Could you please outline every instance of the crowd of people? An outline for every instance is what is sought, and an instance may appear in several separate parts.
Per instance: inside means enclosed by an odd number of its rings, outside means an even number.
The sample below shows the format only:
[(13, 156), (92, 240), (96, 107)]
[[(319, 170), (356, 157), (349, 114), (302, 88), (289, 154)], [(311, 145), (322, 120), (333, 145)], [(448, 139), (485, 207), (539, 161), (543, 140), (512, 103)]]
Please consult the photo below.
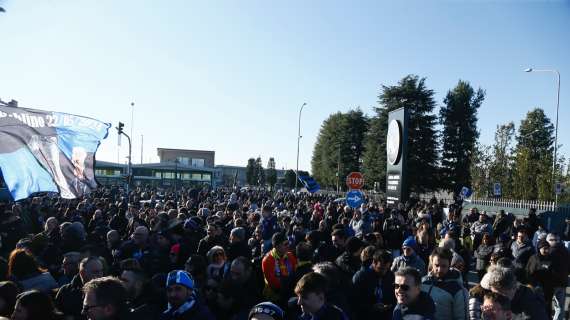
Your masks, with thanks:
[(351, 208), (332, 195), (272, 192), (263, 190), (191, 188), (174, 191), (141, 186), (127, 194), (120, 187), (102, 187), (80, 199), (68, 200), (50, 195), (37, 196), (15, 203), (0, 203), (0, 317), (17, 320), (54, 319), (183, 319), (256, 320), (433, 319), (563, 319), (565, 315), (565, 293), (570, 266), (570, 254), (564, 243), (569, 240), (570, 228), (563, 232), (549, 232), (534, 210), (519, 218), (502, 210), (493, 216), (474, 208), (464, 212), (460, 199), (451, 203), (412, 200), (393, 208), (381, 202), (367, 201), (358, 208)]

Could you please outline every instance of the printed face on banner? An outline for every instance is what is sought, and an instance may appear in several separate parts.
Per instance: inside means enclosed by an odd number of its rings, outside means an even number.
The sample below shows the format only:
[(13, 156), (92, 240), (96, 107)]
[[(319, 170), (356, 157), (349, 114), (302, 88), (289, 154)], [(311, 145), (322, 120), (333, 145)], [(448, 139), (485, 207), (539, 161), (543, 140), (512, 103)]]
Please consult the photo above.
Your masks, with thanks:
[(62, 197), (72, 199), (83, 195), (96, 188), (93, 165), (96, 151), (100, 143), (107, 135), (110, 125), (94, 119), (68, 114), (23, 108), (5, 107), (1, 106), (0, 111), (0, 168), (7, 186), (14, 200), (23, 199), (36, 192), (59, 192)]

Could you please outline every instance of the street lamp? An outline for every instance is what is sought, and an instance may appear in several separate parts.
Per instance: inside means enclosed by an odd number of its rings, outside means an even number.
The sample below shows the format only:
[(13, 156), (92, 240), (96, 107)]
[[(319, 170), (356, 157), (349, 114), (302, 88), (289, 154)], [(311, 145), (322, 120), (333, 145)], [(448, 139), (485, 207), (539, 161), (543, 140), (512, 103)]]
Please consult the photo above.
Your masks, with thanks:
[[(560, 95), (560, 74), (558, 70), (552, 69), (538, 69), (528, 68), (523, 71), (528, 72), (549, 72), (554, 73), (557, 77), (557, 104), (556, 109), (555, 130), (554, 153), (552, 172), (552, 177), (553, 183), (556, 183), (555, 178), (556, 167), (557, 155), (557, 146), (558, 124), (559, 105)], [(556, 196), (556, 203), (557, 201), (557, 194)]]
[(298, 176), (299, 157), (299, 148), (301, 136), (300, 132), (301, 116), (303, 108), (307, 103), (305, 101), (300, 108), (298, 122), (298, 134), (297, 153), (296, 172), (295, 191), (297, 191), (299, 175)]

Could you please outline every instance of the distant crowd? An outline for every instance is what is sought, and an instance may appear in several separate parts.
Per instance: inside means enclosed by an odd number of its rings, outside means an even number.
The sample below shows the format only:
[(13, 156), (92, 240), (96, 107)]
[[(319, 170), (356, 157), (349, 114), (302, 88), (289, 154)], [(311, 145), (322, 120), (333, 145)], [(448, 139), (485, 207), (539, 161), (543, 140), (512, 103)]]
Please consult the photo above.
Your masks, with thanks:
[(565, 298), (570, 270), (570, 221), (559, 233), (547, 231), (542, 217), (531, 209), (524, 218), (502, 211), (492, 215), (476, 209), (464, 210), (460, 199), (449, 203), (432, 199), (428, 202), (414, 199), (394, 207), (382, 202), (367, 201), (358, 208), (350, 208), (342, 199), (330, 195), (274, 192), (262, 190), (193, 188), (174, 191), (141, 186), (128, 193), (120, 187), (101, 187), (83, 198), (72, 201), (46, 194), (17, 202), (0, 203), (0, 318), (23, 320), (48, 319), (204, 319), (235, 320), (448, 319), (458, 320), (501, 319), (565, 319)]

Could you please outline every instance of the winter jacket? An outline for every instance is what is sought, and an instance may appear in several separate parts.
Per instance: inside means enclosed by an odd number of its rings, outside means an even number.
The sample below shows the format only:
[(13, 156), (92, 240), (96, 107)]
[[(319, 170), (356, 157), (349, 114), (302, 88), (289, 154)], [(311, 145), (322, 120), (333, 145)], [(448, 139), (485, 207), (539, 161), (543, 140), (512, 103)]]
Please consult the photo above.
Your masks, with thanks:
[(478, 271), (485, 270), (490, 261), (490, 257), (493, 252), (494, 247), (493, 245), (489, 245), (481, 244), (477, 250), (475, 251), (474, 255), (477, 260), (476, 261), (476, 270)]
[(469, 316), (469, 320), (481, 320), (481, 307), (483, 303), (484, 296), (486, 289), (482, 288), (480, 284), (479, 283), (469, 291), (468, 310)]
[(403, 241), (403, 227), (398, 218), (392, 216), (386, 219), (383, 225), (383, 233), (387, 248), (390, 249), (399, 249)]
[(533, 247), (529, 241), (525, 242), (521, 244), (515, 241), (511, 246), (512, 254), (514, 258), (513, 263), (515, 269), (524, 269), (529, 259), (535, 252)]
[[(352, 278), (354, 293), (352, 304), (357, 314), (357, 319), (385, 319), (390, 317), (396, 304), (396, 300), (393, 287), (395, 280), (394, 272), (389, 271), (382, 278), (369, 267), (362, 267)], [(374, 305), (380, 303), (391, 307), (385, 310), (378, 310)]]
[(228, 247), (227, 253), (228, 261), (232, 261), (236, 258), (240, 256), (242, 256), (248, 259), (251, 259), (251, 251), (247, 245), (247, 242), (243, 241), (237, 241), (239, 242), (230, 243)]
[(287, 252), (284, 256), (280, 257), (275, 249), (273, 249), (266, 254), (262, 261), (262, 269), (266, 285), (264, 291), (264, 295), (266, 298), (273, 299), (284, 298), (280, 295), (284, 289), (288, 289), (290, 286), (289, 282), (293, 279), (297, 264), (297, 259), (291, 252)]
[(481, 235), (484, 233), (492, 234), (492, 227), (490, 223), (477, 221), (475, 222), (474, 222), (470, 229), (471, 229), (471, 234), (474, 235)]
[(338, 307), (332, 304), (326, 303), (322, 308), (313, 315), (305, 314), (301, 315), (300, 320), (349, 320), (349, 319), (345, 312)]
[(468, 292), (463, 286), (463, 281), (460, 273), (455, 270), (449, 270), (447, 274), (441, 279), (436, 278), (434, 275), (430, 274), (424, 277), (423, 276), (421, 289), (430, 296), (436, 305), (435, 316), (436, 319), (442, 319), (465, 320), (468, 318), (468, 314), (467, 310), (468, 306)]
[(551, 255), (544, 256), (538, 253), (530, 257), (526, 267), (526, 273), (530, 284), (534, 286), (538, 285), (544, 288), (545, 291), (552, 292), (554, 287)]
[(277, 232), (278, 230), (277, 217), (273, 215), (267, 218), (263, 217), (260, 221), (260, 225), (262, 226), (262, 236), (263, 240), (271, 240), (273, 234)]
[(38, 290), (44, 293), (51, 293), (52, 290), (58, 288), (58, 285), (56, 281), (53, 277), (49, 272), (43, 272), (27, 278), (18, 281), (18, 284), (22, 287), (22, 292), (34, 289)]
[(431, 297), (422, 291), (418, 296), (416, 300), (409, 305), (405, 306), (406, 305), (397, 304), (394, 310), (392, 319), (395, 320), (413, 319), (418, 320), (435, 320), (435, 306), (434, 302)]
[(566, 248), (561, 244), (553, 247), (551, 253), (553, 278), (554, 286), (557, 287), (567, 287), (567, 279), (570, 272), (570, 254)]
[(82, 281), (79, 275), (76, 275), (69, 284), (63, 286), (59, 289), (57, 293), (54, 301), (57, 308), (67, 316), (72, 316), (76, 319), (82, 318), (81, 314), (83, 301), (83, 290), (82, 292), (83, 285)]
[(396, 257), (393, 262), (391, 269), (392, 272), (395, 272), (400, 269), (407, 267), (411, 267), (417, 269), (421, 275), (426, 275), (426, 266), (422, 259), (414, 253), (413, 255), (407, 257), (403, 255)]
[(335, 261), (335, 263), (339, 268), (342, 271), (351, 279), (354, 274), (359, 270), (362, 265), (360, 258), (353, 256), (347, 252), (343, 252)]
[(362, 236), (363, 232), (363, 226), (364, 220), (363, 222), (362, 218), (358, 220), (352, 219), (351, 219), (349, 223), (349, 228), (351, 228), (356, 236), (358, 237)]
[(544, 299), (542, 296), (535, 293), (530, 288), (523, 285), (519, 285), (511, 302), (511, 306), (513, 317), (513, 319), (522, 319), (543, 320), (547, 320), (546, 308)]
[(497, 217), (494, 222), (492, 228), (494, 232), (495, 237), (497, 238), (502, 234), (508, 231), (511, 222), (510, 218), (505, 215), (505, 216), (501, 217)]
[(533, 246), (538, 252), (538, 241), (542, 239), (546, 240), (547, 234), (547, 233), (544, 229), (540, 230), (539, 228), (534, 234), (532, 241)]

